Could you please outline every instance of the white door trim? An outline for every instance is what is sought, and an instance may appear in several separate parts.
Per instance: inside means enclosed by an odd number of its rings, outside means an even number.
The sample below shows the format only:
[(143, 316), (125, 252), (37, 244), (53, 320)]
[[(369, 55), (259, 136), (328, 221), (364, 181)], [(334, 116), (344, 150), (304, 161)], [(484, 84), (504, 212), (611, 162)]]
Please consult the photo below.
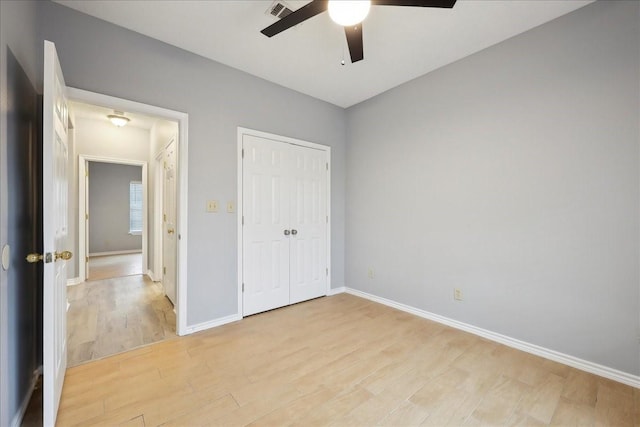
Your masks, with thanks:
[(177, 259), (177, 303), (175, 307), (177, 322), (176, 328), (178, 336), (188, 334), (187, 325), (187, 300), (188, 294), (187, 283), (188, 199), (188, 114), (159, 107), (75, 88), (67, 88), (67, 95), (69, 99), (122, 111), (144, 114), (178, 122), (179, 126), (178, 137), (178, 171), (177, 178), (178, 182), (176, 199), (177, 205), (178, 238)]
[(87, 239), (86, 232), (86, 220), (88, 213), (86, 209), (87, 204), (85, 199), (87, 192), (85, 176), (87, 172), (87, 165), (89, 161), (94, 162), (129, 165), (142, 167), (143, 203), (143, 208), (142, 255), (143, 261), (142, 270), (143, 274), (147, 272), (148, 246), (148, 192), (148, 180), (147, 175), (148, 165), (146, 161), (133, 160), (129, 159), (121, 159), (98, 156), (79, 154), (78, 175), (78, 232), (79, 240), (78, 253), (80, 257), (78, 275), (80, 281), (85, 281), (87, 277), (85, 257), (89, 254), (86, 244)]
[(331, 288), (331, 219), (331, 147), (329, 146), (270, 133), (241, 127), (237, 127), (237, 245), (238, 249), (237, 256), (237, 273), (238, 281), (237, 285), (238, 291), (238, 315), (243, 318), (243, 297), (242, 293), (243, 279), (243, 228), (242, 219), (243, 208), (242, 204), (243, 196), (243, 179), (242, 145), (244, 135), (249, 135), (272, 140), (325, 151), (327, 155), (328, 170), (327, 177), (327, 210), (328, 214), (327, 227), (327, 266), (328, 270), (326, 295), (329, 295)]

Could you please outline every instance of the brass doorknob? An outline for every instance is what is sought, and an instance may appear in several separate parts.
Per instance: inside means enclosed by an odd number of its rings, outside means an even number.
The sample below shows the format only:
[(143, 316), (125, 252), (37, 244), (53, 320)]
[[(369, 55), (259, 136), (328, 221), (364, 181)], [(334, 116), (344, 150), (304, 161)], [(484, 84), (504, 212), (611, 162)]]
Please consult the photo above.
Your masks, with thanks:
[(43, 255), (36, 253), (30, 253), (25, 258), (28, 263), (35, 263), (41, 261), (44, 257)]
[(68, 251), (64, 251), (62, 252), (55, 252), (55, 261), (57, 261), (59, 259), (66, 261), (72, 258), (72, 252)]
[(171, 228), (167, 230), (167, 233), (170, 234), (174, 233), (176, 231), (172, 228)]

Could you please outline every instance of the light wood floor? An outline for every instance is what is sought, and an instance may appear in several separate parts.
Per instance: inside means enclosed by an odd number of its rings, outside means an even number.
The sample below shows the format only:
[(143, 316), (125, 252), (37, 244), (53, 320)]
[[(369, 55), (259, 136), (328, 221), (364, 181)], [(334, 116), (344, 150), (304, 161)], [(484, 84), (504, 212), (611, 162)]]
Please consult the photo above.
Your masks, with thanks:
[(67, 315), (68, 356), (67, 361), (69, 367), (135, 348), (147, 344), (160, 341), (170, 337), (175, 337), (175, 315), (171, 302), (165, 297), (161, 284), (152, 282), (147, 276), (137, 275), (85, 282), (68, 288), (68, 298), (70, 305)]
[(143, 274), (142, 265), (142, 253), (129, 254), (102, 256), (95, 256), (89, 258), (88, 280), (100, 280), (126, 276)]
[(67, 370), (59, 414), (59, 425), (120, 425), (143, 426), (253, 425), (350, 426), (395, 425), (596, 425), (633, 426), (640, 421), (640, 390), (497, 344), (351, 295), (340, 294), (257, 315), (211, 330), (170, 340)]

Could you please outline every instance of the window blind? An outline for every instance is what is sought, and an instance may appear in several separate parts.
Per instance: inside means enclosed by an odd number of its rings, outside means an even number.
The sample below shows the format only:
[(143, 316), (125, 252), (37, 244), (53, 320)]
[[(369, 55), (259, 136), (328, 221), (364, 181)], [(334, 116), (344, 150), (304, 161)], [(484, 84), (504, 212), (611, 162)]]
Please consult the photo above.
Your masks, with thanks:
[(143, 190), (141, 182), (131, 181), (130, 184), (130, 215), (129, 232), (132, 234), (142, 234), (143, 204)]

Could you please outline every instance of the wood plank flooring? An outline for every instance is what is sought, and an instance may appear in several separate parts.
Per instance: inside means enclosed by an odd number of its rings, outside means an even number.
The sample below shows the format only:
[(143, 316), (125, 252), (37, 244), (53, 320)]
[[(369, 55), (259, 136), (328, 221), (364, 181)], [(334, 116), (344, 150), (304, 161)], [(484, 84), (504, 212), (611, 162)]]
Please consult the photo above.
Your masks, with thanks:
[(143, 274), (142, 265), (142, 253), (129, 254), (102, 256), (94, 256), (89, 258), (88, 279), (92, 281), (126, 276)]
[(91, 360), (97, 359), (175, 336), (175, 315), (172, 304), (165, 296), (161, 284), (152, 282), (147, 276), (137, 275), (85, 282), (68, 288), (68, 299), (70, 306), (67, 315), (68, 356), (67, 361), (69, 367)]
[(172, 339), (69, 369), (64, 386), (58, 419), (61, 426), (86, 425), (176, 426), (227, 425), (371, 426), (376, 425), (598, 425), (631, 426), (640, 424), (640, 390), (525, 353), (352, 295), (340, 294), (303, 303), (246, 318), (241, 321), (185, 337)]

